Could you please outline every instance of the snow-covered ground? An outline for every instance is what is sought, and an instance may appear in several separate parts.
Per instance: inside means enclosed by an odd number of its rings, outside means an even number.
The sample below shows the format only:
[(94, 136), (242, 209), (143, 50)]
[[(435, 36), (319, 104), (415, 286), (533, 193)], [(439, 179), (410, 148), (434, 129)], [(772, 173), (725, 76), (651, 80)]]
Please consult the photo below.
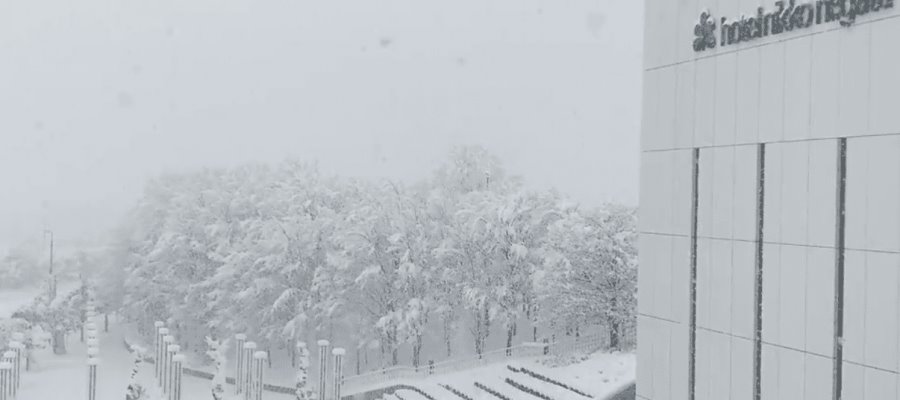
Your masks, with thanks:
[[(24, 374), (20, 391), (17, 400), (66, 400), (87, 398), (87, 370), (85, 346), (72, 339), (69, 348), (69, 354), (62, 356), (55, 356), (45, 349), (36, 355), (37, 364), (33, 370)], [(100, 355), (101, 363), (98, 368), (98, 387), (97, 400), (124, 400), (133, 364), (132, 355), (124, 348), (122, 332), (114, 328), (109, 334), (101, 334)], [(191, 400), (210, 399), (210, 381), (202, 379), (184, 376), (182, 399)], [(151, 393), (154, 380), (153, 374), (154, 368), (153, 364), (143, 363), (138, 378)], [(290, 400), (291, 396), (266, 392), (264, 396), (264, 400)], [(158, 400), (157, 396), (151, 396), (146, 400)]]
[[(531, 360), (497, 364), (446, 375), (432, 377), (418, 384), (411, 382), (439, 400), (446, 398), (461, 400), (440, 385), (448, 385), (476, 400), (499, 400), (495, 397), (474, 385), (477, 382), (514, 400), (535, 400), (538, 398), (512, 387), (506, 382), (507, 378), (527, 387), (547, 395), (554, 400), (587, 400), (588, 398), (561, 387), (535, 378), (527, 374), (514, 372), (508, 369), (507, 364), (517, 369), (522, 367), (590, 395), (599, 400), (616, 393), (634, 382), (635, 378), (635, 358), (634, 354), (620, 353), (611, 354), (595, 353), (583, 361), (569, 365), (556, 367), (546, 364), (546, 360)], [(404, 400), (409, 400), (401, 394)]]
[(579, 363), (555, 368), (538, 363), (531, 365), (522, 365), (529, 369), (583, 390), (599, 398), (617, 392), (635, 381), (636, 361), (635, 355), (630, 353), (595, 353), (588, 359)]
[[(474, 385), (477, 382), (501, 393), (511, 400), (536, 400), (537, 398), (511, 386), (506, 378), (549, 396), (553, 400), (590, 400), (574, 392), (523, 373), (510, 370), (507, 366), (526, 369), (562, 383), (601, 400), (634, 382), (635, 370), (635, 358), (633, 354), (614, 354), (596, 353), (576, 363), (563, 366), (554, 366), (546, 359), (529, 359), (504, 362), (444, 375), (436, 375), (425, 379), (390, 383), (402, 383), (416, 386), (438, 400), (462, 400), (441, 385), (449, 385), (476, 400), (500, 400)], [(38, 350), (34, 369), (23, 376), (23, 385), (17, 400), (64, 400), (85, 397), (87, 392), (87, 371), (85, 347), (73, 334), (69, 340), (69, 354), (61, 356), (52, 355), (49, 350)], [(98, 371), (98, 400), (123, 400), (133, 363), (132, 357), (123, 344), (127, 329), (113, 324), (111, 332), (101, 334), (101, 364)], [(210, 381), (185, 375), (183, 382), (183, 399), (210, 399)], [(143, 363), (138, 380), (154, 393), (153, 364)], [(401, 390), (394, 394), (385, 396), (385, 400), (427, 400), (421, 394), (408, 390)], [(280, 384), (289, 371), (267, 370), (266, 382)], [(287, 400), (293, 398), (288, 395), (266, 392), (263, 398), (267, 400)], [(147, 400), (158, 400), (155, 395)], [(228, 386), (228, 393), (234, 388)]]
[[(449, 385), (466, 394), (475, 400), (499, 400), (490, 394), (474, 386), (476, 381), (498, 391), (512, 400), (536, 400), (532, 396), (514, 388), (505, 382), (506, 377), (549, 396), (554, 400), (588, 400), (584, 396), (524, 374), (510, 371), (505, 362), (447, 375), (435, 376), (418, 382), (403, 382), (417, 386), (438, 400), (461, 400), (440, 385)], [(512, 362), (513, 367), (523, 367), (587, 393), (600, 400), (616, 392), (634, 381), (635, 357), (631, 354), (610, 354), (596, 353), (586, 360), (572, 365), (556, 367), (546, 365), (539, 360)], [(43, 350), (36, 355), (37, 363), (32, 371), (23, 375), (23, 385), (17, 400), (64, 400), (83, 397), (87, 390), (86, 378), (87, 374), (85, 347), (76, 340), (70, 340), (69, 354), (62, 356), (51, 355), (48, 350)], [(123, 345), (123, 333), (115, 327), (110, 333), (101, 335), (101, 364), (98, 371), (98, 400), (122, 400), (132, 367), (132, 358)], [(210, 399), (210, 381), (185, 375), (183, 399)], [(400, 390), (394, 395), (384, 396), (388, 400), (424, 400), (424, 396), (409, 390)], [(138, 378), (148, 389), (153, 387), (153, 365), (144, 363)], [(285, 400), (292, 398), (288, 395), (266, 392), (263, 398), (267, 400)]]

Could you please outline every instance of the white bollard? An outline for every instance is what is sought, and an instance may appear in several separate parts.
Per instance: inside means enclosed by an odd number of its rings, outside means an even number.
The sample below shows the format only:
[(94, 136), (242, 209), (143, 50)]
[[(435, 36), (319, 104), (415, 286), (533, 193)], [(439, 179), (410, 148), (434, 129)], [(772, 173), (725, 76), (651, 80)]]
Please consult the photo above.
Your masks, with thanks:
[(0, 362), (0, 400), (7, 400), (11, 399), (9, 392), (10, 380), (12, 368), (12, 364), (5, 362)]
[(163, 360), (164, 337), (168, 335), (169, 332), (167, 328), (158, 324), (157, 335), (155, 353), (154, 357), (155, 369), (155, 376), (158, 382), (160, 381), (162, 373)]
[(175, 373), (174, 368), (174, 359), (175, 355), (179, 353), (181, 349), (179, 345), (173, 344), (167, 346), (167, 373), (165, 377), (165, 381), (164, 386), (165, 393), (169, 393), (173, 392), (173, 386)]
[(267, 353), (263, 351), (259, 351), (254, 354), (254, 376), (253, 380), (254, 384), (253, 389), (253, 395), (252, 400), (262, 400), (264, 385), (263, 377), (264, 373), (267, 356)]
[(253, 359), (253, 355), (257, 347), (256, 343), (252, 342), (248, 342), (244, 344), (244, 359), (243, 376), (244, 382), (242, 386), (245, 400), (250, 400), (253, 386), (253, 376), (252, 371)]
[(94, 357), (87, 360), (88, 366), (88, 400), (96, 400), (97, 384), (97, 367), (99, 363), (99, 358)]
[(319, 374), (318, 378), (319, 382), (318, 389), (318, 400), (325, 400), (327, 392), (327, 376), (328, 352), (330, 344), (328, 340), (319, 340), (317, 343), (319, 347)]
[(162, 359), (161, 372), (159, 379), (159, 384), (165, 394), (166, 385), (166, 378), (169, 372), (169, 362), (170, 364), (169, 356), (168, 347), (174, 343), (174, 337), (170, 335), (163, 336), (163, 345), (161, 349), (161, 355)]
[(346, 350), (342, 348), (335, 348), (332, 352), (334, 359), (334, 367), (332, 379), (333, 383), (333, 395), (335, 400), (341, 400), (341, 390), (343, 378), (343, 360), (346, 353)]
[(23, 345), (15, 340), (9, 342), (8, 346), (14, 354), (12, 365), (11, 377), (12, 376), (11, 384), (13, 387), (15, 394), (20, 386), (21, 374), (21, 368), (23, 352)]
[(19, 358), (21, 363), (17, 366), (18, 370), (17, 375), (21, 377), (22, 371), (24, 369), (27, 367), (27, 359), (26, 361), (27, 353), (27, 348), (25, 344), (25, 334), (21, 332), (17, 332), (13, 334), (13, 340), (20, 344), (20, 349), (19, 347), (20, 354)]
[(176, 354), (172, 357), (173, 363), (173, 377), (172, 384), (169, 396), (169, 400), (181, 400), (182, 394), (183, 365), (186, 359), (184, 355), (180, 354)]
[(6, 391), (9, 399), (15, 398), (15, 388), (13, 384), (13, 368), (15, 360), (15, 353), (12, 351), (5, 351), (2, 356), (2, 362), (11, 366), (7, 372), (7, 376)]
[(235, 394), (241, 394), (243, 389), (243, 379), (244, 349), (243, 347), (246, 341), (247, 337), (244, 333), (235, 335), (236, 343), (236, 360), (235, 383)]

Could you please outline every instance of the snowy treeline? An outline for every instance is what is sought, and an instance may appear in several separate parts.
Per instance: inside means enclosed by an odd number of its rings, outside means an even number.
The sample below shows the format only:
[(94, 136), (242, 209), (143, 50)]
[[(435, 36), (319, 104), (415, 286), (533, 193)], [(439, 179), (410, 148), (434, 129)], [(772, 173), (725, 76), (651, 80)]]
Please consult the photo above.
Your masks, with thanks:
[[(492, 332), (502, 332), (510, 345), (517, 334), (529, 340), (599, 325), (617, 335), (634, 322), (636, 281), (635, 216), (632, 209), (613, 206), (583, 210), (552, 192), (527, 192), (516, 178), (507, 175), (497, 160), (479, 148), (457, 148), (448, 162), (428, 179), (411, 186), (322, 176), (315, 166), (293, 162), (164, 176), (152, 181), (122, 230), (103, 283), (101, 298), (120, 303), (124, 315), (149, 333), (155, 320), (170, 320), (185, 347), (201, 353), (206, 335), (226, 337), (238, 332), (248, 333), (265, 348), (293, 349), (294, 341), (329, 337), (346, 346), (381, 350), (383, 364), (424, 363), (422, 350), (426, 339), (438, 343), (443, 356), (486, 351), (486, 340)], [(467, 330), (469, 340), (464, 348), (454, 342), (459, 330)], [(411, 359), (400, 360), (399, 347), (411, 348)]]
[[(48, 248), (45, 243), (37, 239), (31, 239), (24, 241), (9, 249), (0, 249), (0, 253), (6, 251), (5, 255), (0, 258), (0, 289), (32, 287), (47, 284), (49, 265)], [(96, 263), (96, 250), (91, 249), (90, 251), (80, 251), (68, 253), (55, 252), (54, 273), (58, 281), (64, 282), (78, 279), (79, 275), (86, 272), (91, 273), (92, 268)]]

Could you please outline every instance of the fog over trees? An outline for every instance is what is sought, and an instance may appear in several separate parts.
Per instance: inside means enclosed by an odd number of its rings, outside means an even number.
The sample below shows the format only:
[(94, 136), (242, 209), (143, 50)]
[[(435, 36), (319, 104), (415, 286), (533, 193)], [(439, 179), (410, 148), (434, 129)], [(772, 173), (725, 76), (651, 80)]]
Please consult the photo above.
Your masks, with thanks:
[[(612, 347), (622, 346), (621, 335), (633, 335), (636, 283), (635, 210), (615, 205), (584, 209), (553, 192), (526, 191), (517, 177), (507, 175), (497, 159), (478, 147), (459, 147), (429, 179), (410, 185), (325, 176), (314, 165), (295, 161), (165, 175), (148, 182), (143, 196), (114, 235), (114, 243), (88, 261), (99, 266), (92, 273), (103, 309), (116, 311), (148, 335), (155, 320), (168, 321), (186, 351), (203, 360), (208, 336), (219, 341), (246, 332), (266, 350), (295, 354), (294, 342), (325, 338), (350, 349), (358, 370), (402, 364), (421, 365), (428, 361), (469, 355), (558, 336), (605, 332)], [(4, 262), (16, 262), (13, 253)]]

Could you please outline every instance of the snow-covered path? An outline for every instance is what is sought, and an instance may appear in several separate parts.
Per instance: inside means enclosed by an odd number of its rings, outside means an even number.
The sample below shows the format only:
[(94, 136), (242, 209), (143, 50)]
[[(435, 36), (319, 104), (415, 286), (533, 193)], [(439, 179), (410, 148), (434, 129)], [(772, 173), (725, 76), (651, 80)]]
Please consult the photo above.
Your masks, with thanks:
[[(18, 400), (62, 400), (87, 398), (87, 366), (86, 346), (76, 341), (70, 341), (68, 354), (60, 356), (53, 355), (49, 350), (42, 350), (35, 355), (36, 363), (31, 371), (24, 373)], [(101, 333), (100, 357), (101, 363), (98, 367), (98, 400), (123, 400), (131, 369), (131, 357), (121, 344), (121, 338), (114, 332), (107, 334)]]
[[(23, 385), (16, 400), (75, 400), (87, 398), (87, 380), (86, 347), (73, 335), (69, 342), (69, 355), (55, 356), (48, 350), (42, 350), (36, 355), (37, 363), (32, 370), (23, 376)], [(602, 354), (598, 353), (578, 364), (555, 368), (544, 365), (536, 360), (513, 362), (514, 366), (524, 366), (536, 372), (564, 382), (602, 399), (628, 386), (634, 379), (634, 356), (630, 354)], [(510, 388), (503, 379), (509, 377), (534, 389), (539, 390), (559, 400), (582, 399), (582, 397), (519, 373), (512, 373), (506, 367), (507, 362), (497, 364), (409, 382), (441, 400), (456, 398), (439, 385), (448, 384), (476, 399), (490, 400), (494, 398), (473, 386), (474, 382), (480, 382), (501, 391), (514, 400), (531, 400), (531, 396)], [(124, 329), (112, 324), (112, 332), (100, 334), (100, 355), (101, 363), (98, 369), (98, 400), (123, 400), (133, 364), (132, 355), (124, 348)], [(182, 398), (186, 400), (199, 400), (210, 399), (210, 381), (184, 375)], [(138, 380), (150, 391), (147, 400), (159, 400), (153, 376), (154, 364), (142, 363)], [(264, 392), (264, 400), (290, 400), (293, 396), (269, 392)], [(405, 400), (415, 400), (420, 396), (414, 392), (402, 391), (400, 396)], [(230, 395), (234, 388), (230, 386), (226, 389)]]
[[(70, 342), (69, 354), (62, 356), (56, 356), (47, 351), (43, 351), (36, 355), (38, 363), (33, 370), (24, 374), (21, 388), (17, 400), (74, 400), (87, 398), (87, 378), (86, 347), (76, 340)], [(98, 400), (121, 400), (125, 398), (125, 394), (133, 364), (132, 355), (124, 348), (122, 332), (114, 329), (109, 333), (100, 333), (100, 355), (101, 363), (98, 369)], [(184, 376), (182, 399), (189, 400), (210, 399), (210, 381), (188, 376)], [(154, 368), (153, 364), (143, 363), (138, 379), (152, 393), (156, 391), (152, 388), (154, 380), (153, 374)], [(265, 400), (290, 400), (291, 396), (267, 392), (263, 394)], [(156, 400), (155, 396), (147, 400)], [(234, 389), (229, 385), (229, 391)]]

